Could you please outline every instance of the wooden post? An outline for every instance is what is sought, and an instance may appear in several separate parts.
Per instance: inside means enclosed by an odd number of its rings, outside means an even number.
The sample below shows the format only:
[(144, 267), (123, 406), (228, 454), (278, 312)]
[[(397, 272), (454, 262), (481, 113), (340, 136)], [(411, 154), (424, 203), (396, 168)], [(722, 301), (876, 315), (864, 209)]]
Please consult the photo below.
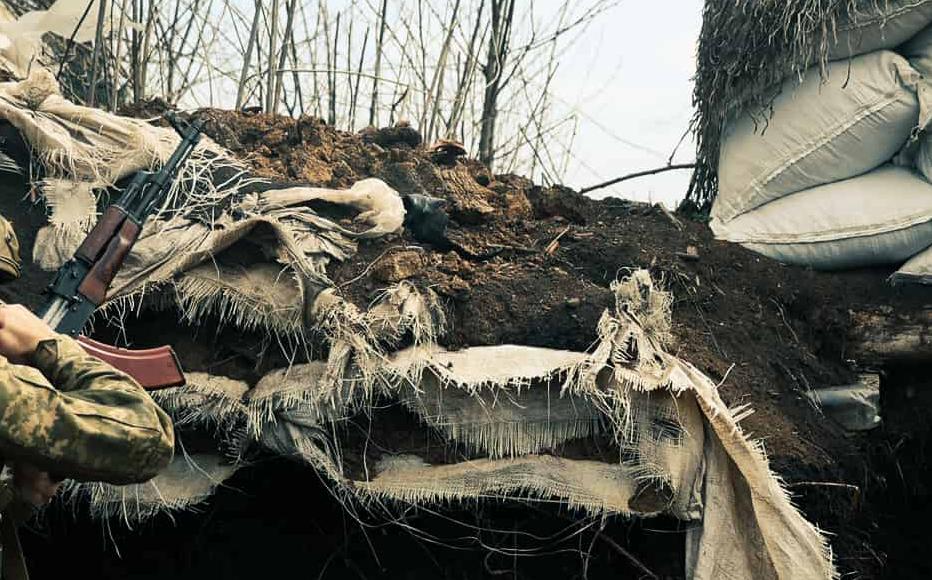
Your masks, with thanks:
[(878, 308), (867, 310), (849, 311), (850, 322), (844, 358), (854, 360), (859, 367), (880, 367), (895, 363), (916, 363), (925, 362), (932, 363), (932, 306), (898, 313), (892, 308)]

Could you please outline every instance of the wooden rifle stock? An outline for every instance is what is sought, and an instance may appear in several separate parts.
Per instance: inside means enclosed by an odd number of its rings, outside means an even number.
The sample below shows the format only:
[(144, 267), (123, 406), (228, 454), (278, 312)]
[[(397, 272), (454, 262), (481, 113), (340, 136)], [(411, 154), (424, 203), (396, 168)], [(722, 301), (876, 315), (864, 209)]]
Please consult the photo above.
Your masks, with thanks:
[(134, 378), (144, 388), (148, 390), (156, 390), (185, 384), (185, 379), (180, 369), (180, 365), (174, 352), (170, 346), (161, 346), (156, 348), (133, 350), (116, 347), (90, 339), (82, 335), (77, 337), (78, 343), (91, 355), (100, 359)]

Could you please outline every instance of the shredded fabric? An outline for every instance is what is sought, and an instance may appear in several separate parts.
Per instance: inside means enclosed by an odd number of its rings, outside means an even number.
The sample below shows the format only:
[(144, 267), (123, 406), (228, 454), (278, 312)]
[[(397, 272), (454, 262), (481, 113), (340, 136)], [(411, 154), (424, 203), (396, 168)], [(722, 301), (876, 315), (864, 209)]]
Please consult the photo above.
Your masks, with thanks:
[[(217, 374), (189, 373), (187, 385), (158, 393), (157, 399), (183, 431), (172, 468), (144, 486), (74, 485), (71, 498), (90, 503), (93, 514), (133, 524), (160, 513), (195, 508), (257, 452), (274, 453), (305, 463), (325, 477), (348, 510), (382, 503), (431, 504), (486, 498), (552, 501), (590, 515), (644, 517), (663, 513), (695, 523), (685, 557), (691, 578), (835, 578), (832, 557), (824, 536), (793, 507), (759, 447), (745, 437), (737, 423), (745, 410), (730, 411), (718, 396), (714, 383), (690, 365), (671, 355), (671, 295), (641, 269), (612, 285), (616, 303), (604, 312), (597, 328), (599, 340), (588, 353), (513, 345), (477, 347), (451, 352), (436, 345), (449, 323), (434, 292), (403, 281), (383, 292), (365, 309), (348, 302), (327, 276), (328, 263), (352, 259), (358, 239), (391, 235), (402, 225), (404, 211), (396, 192), (370, 179), (347, 190), (307, 188), (243, 190), (255, 181), (243, 170), (219, 187), (214, 182), (216, 166), (239, 167), (231, 154), (207, 143), (185, 171), (171, 202), (145, 230), (112, 288), (104, 314), (118, 317), (129, 311), (173, 308), (192, 325), (206, 320), (243, 332), (263, 332), (296, 350), (315, 335), (328, 347), (305, 362), (271, 369), (254, 385)], [(43, 195), (50, 213), (50, 231), (86, 228), (92, 216), (90, 198), (135, 170), (157, 166), (174, 142), (167, 130), (68, 103), (47, 86), (48, 77), (38, 74), (23, 83), (0, 85), (0, 115), (18, 127), (53, 183), (81, 183), (70, 200), (58, 184)], [(355, 209), (370, 228), (358, 234), (311, 208), (314, 199)], [(65, 242), (39, 250), (44, 267), (53, 267), (69, 257)], [(215, 449), (188, 451), (189, 432), (207, 433)], [(407, 425), (402, 434), (381, 422), (386, 415)], [(65, 203), (81, 209), (76, 215), (57, 216)]]

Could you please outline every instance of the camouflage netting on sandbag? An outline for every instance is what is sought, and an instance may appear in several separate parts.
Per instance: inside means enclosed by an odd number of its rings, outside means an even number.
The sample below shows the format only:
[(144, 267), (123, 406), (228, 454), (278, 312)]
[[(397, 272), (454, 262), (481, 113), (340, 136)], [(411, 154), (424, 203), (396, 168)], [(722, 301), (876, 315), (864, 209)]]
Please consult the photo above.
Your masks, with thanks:
[[(432, 289), (401, 281), (380, 292), (366, 308), (347, 301), (326, 273), (329, 262), (353, 260), (359, 239), (377, 240), (401, 229), (405, 212), (398, 194), (379, 180), (363, 180), (346, 190), (275, 186), (252, 177), (227, 151), (207, 141), (186, 169), (171, 203), (147, 227), (107, 300), (106, 314), (118, 319), (140, 311), (175, 309), (184, 320), (226, 326), (247, 337), (256, 332), (291, 354), (253, 384), (218, 372), (189, 372), (187, 385), (154, 393), (156, 400), (174, 417), (179, 434), (174, 464), (147, 484), (118, 487), (98, 484), (72, 485), (71, 498), (90, 503), (92, 513), (134, 523), (158, 513), (194, 507), (257, 453), (274, 453), (309, 464), (327, 479), (347, 509), (389, 504), (430, 504), (484, 498), (554, 501), (593, 515), (647, 516), (664, 513), (696, 524), (689, 533), (686, 563), (692, 578), (832, 578), (832, 556), (823, 535), (797, 512), (769, 468), (764, 452), (744, 436), (737, 422), (748, 410), (728, 410), (711, 379), (670, 353), (670, 294), (655, 287), (647, 271), (637, 271), (612, 286), (616, 303), (605, 311), (597, 327), (598, 341), (588, 353), (511, 344), (448, 351), (436, 343), (448, 321)], [(19, 129), (48, 178), (35, 191), (50, 209), (50, 222), (35, 245), (35, 262), (50, 269), (63, 261), (96, 215), (103, 186), (116, 185), (133, 170), (158, 164), (174, 143), (170, 130), (69, 104), (41, 74), (27, 81), (0, 86), (0, 115)], [(369, 228), (361, 231), (315, 207), (322, 200), (329, 207), (350, 207)], [(61, 127), (83, 137), (69, 141)]]
[(690, 198), (701, 205), (710, 205), (717, 193), (719, 153), (727, 122), (738, 112), (746, 112), (756, 119), (761, 129), (766, 126), (772, 112), (770, 106), (782, 90), (781, 84), (788, 79), (802, 79), (809, 67), (816, 67), (821, 77), (826, 78), (830, 61), (843, 61), (851, 57), (898, 46), (932, 23), (932, 2), (925, 0), (788, 0), (781, 2), (759, 2), (751, 0), (705, 0), (703, 22), (697, 53), (697, 71), (693, 97), (696, 113), (692, 123), (697, 145), (697, 167), (692, 179)]

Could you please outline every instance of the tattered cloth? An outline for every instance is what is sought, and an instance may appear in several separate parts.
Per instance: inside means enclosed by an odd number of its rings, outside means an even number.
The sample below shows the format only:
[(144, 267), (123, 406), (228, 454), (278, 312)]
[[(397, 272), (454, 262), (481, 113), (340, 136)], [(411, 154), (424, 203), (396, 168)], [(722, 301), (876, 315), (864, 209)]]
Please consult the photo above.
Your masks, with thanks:
[[(326, 358), (272, 370), (254, 385), (219, 375), (189, 372), (187, 386), (157, 392), (157, 401), (174, 417), (180, 433), (175, 465), (147, 484), (122, 487), (98, 484), (71, 487), (72, 499), (91, 502), (93, 513), (133, 521), (203, 501), (258, 448), (310, 464), (329, 479), (347, 507), (388, 502), (421, 504), (492, 497), (556, 500), (588, 514), (649, 516), (663, 512), (697, 524), (688, 531), (686, 562), (690, 578), (834, 578), (831, 552), (823, 535), (794, 508), (769, 467), (763, 450), (744, 436), (737, 422), (748, 410), (728, 410), (710, 380), (686, 362), (669, 354), (671, 298), (642, 270), (613, 285), (617, 304), (604, 313), (598, 327), (599, 342), (591, 352), (572, 352), (515, 345), (483, 347), (447, 352), (434, 341), (444, 330), (444, 315), (433, 293), (404, 282), (386, 289), (366, 311), (344, 300), (325, 272), (328, 261), (352, 259), (358, 237), (377, 238), (400, 229), (404, 214), (399, 196), (379, 180), (364, 180), (349, 190), (256, 188), (241, 163), (210, 141), (197, 150), (172, 196), (176, 199), (149, 225), (110, 294), (107, 307), (117, 314), (129, 307), (176, 307), (192, 322), (210, 312), (235, 328), (259, 330), (296, 349), (313, 333), (329, 342)], [(36, 261), (49, 269), (61, 262), (93, 219), (99, 191), (138, 169), (158, 165), (174, 145), (170, 131), (69, 103), (57, 95), (46, 74), (20, 83), (0, 85), (0, 116), (20, 129), (48, 179), (35, 187), (50, 209), (50, 222), (36, 246)], [(388, 400), (418, 417), (421, 431), (437, 433), (455, 453), (440, 459), (418, 450), (384, 449), (372, 463), (341, 426)], [(305, 202), (321, 198), (355, 207), (371, 228), (359, 234), (317, 214)], [(209, 431), (228, 453), (185, 453), (184, 432), (189, 426)], [(580, 458), (563, 453), (565, 443), (602, 437), (613, 442), (614, 455)], [(246, 263), (223, 258), (236, 240), (248, 240), (263, 257)], [(234, 177), (217, 184), (218, 167), (232, 168)]]

